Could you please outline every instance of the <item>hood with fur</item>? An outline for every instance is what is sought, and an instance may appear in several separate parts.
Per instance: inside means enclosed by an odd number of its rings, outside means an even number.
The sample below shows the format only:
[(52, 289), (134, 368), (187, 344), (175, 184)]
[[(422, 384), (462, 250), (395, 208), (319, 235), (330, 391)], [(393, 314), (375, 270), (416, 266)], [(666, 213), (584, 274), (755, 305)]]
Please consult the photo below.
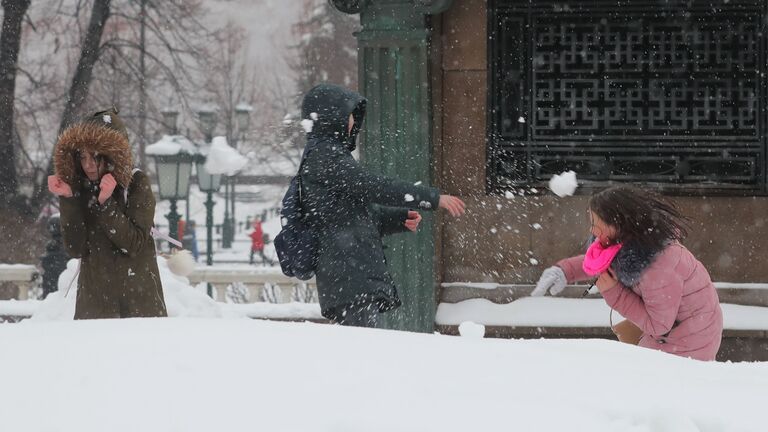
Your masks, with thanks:
[(59, 137), (55, 150), (54, 161), (56, 174), (71, 186), (75, 186), (83, 177), (77, 153), (81, 151), (85, 151), (104, 156), (108, 162), (107, 171), (114, 176), (118, 184), (127, 189), (131, 182), (133, 166), (132, 156), (127, 134), (114, 128), (102, 126), (96, 122), (82, 122), (65, 129)]

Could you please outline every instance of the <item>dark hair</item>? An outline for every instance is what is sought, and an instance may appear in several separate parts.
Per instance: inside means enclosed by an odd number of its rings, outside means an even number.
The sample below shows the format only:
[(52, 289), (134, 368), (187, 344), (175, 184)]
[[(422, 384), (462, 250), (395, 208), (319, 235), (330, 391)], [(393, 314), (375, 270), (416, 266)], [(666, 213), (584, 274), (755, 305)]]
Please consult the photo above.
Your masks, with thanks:
[(616, 242), (626, 242), (631, 241), (655, 249), (662, 249), (669, 241), (682, 240), (688, 235), (688, 226), (690, 219), (681, 213), (678, 207), (672, 202), (658, 194), (647, 190), (629, 186), (615, 186), (594, 194), (589, 201), (589, 209), (606, 223), (616, 228), (617, 232)]
[[(80, 177), (87, 178), (83, 169), (82, 170), (81, 156), (85, 151), (77, 149), (72, 152), (72, 155), (76, 172), (78, 173)], [(113, 172), (113, 164), (109, 157), (105, 155), (97, 153), (94, 153), (93, 156), (97, 163), (104, 162), (106, 167), (106, 172)]]

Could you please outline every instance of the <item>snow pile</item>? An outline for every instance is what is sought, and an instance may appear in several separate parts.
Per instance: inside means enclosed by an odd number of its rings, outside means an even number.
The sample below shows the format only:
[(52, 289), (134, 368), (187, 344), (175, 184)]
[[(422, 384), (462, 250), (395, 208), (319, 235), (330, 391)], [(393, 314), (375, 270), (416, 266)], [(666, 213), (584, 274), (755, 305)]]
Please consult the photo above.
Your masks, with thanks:
[[(158, 265), (167, 309), (170, 317), (195, 317), (218, 318), (225, 316), (219, 304), (203, 293), (190, 286), (187, 279), (173, 274), (169, 269), (165, 258), (157, 257)], [(40, 303), (31, 320), (40, 321), (51, 321), (72, 320), (74, 316), (75, 302), (77, 295), (77, 280), (79, 269), (79, 260), (73, 259), (68, 262), (66, 270), (59, 276), (58, 285), (58, 291), (51, 294)]]
[(181, 135), (164, 135), (160, 140), (146, 147), (145, 151), (146, 155), (153, 156), (166, 156), (175, 155), (181, 153), (194, 154), (198, 153), (197, 147), (187, 138)]
[(549, 189), (558, 196), (561, 197), (569, 196), (573, 195), (578, 185), (577, 183), (576, 174), (574, 171), (567, 171), (557, 175), (558, 174), (553, 175), (549, 182)]
[(485, 326), (481, 324), (477, 324), (471, 321), (465, 321), (460, 324), (458, 328), (461, 336), (478, 339), (482, 339), (485, 334)]
[[(0, 431), (47, 432), (143, 432), (278, 431), (356, 431), (363, 432), (426, 431), (446, 432), (487, 431), (584, 432), (588, 431), (667, 432), (759, 432), (765, 430), (765, 390), (768, 386), (768, 363), (706, 363), (606, 340), (520, 340), (474, 339), (303, 323), (281, 323), (249, 320), (137, 319), (53, 323), (31, 322), (0, 326), (0, 384)], [(41, 405), (41, 399), (56, 402)]]
[(237, 150), (229, 146), (225, 137), (221, 136), (213, 137), (210, 148), (208, 150), (206, 160), (204, 167), (207, 172), (214, 175), (219, 174), (230, 176), (234, 175), (246, 166), (248, 159), (240, 154)]

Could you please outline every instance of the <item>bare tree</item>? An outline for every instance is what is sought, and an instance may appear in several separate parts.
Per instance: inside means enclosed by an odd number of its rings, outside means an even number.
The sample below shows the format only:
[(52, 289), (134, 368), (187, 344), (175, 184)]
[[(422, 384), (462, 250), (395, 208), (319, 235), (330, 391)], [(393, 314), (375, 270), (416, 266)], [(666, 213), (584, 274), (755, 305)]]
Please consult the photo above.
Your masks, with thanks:
[(76, 120), (83, 112), (83, 108), (87, 98), (94, 68), (100, 54), (100, 45), (106, 22), (110, 16), (110, 6), (111, 0), (94, 0), (88, 29), (84, 39), (78, 64), (73, 77), (59, 127), (59, 133)]
[[(206, 41), (209, 33), (199, 20), (204, 11), (200, 0), (94, 0), (89, 24), (79, 44), (80, 57), (65, 102), (59, 132), (84, 114), (84, 106), (108, 107), (116, 105), (130, 130), (136, 135), (139, 144), (138, 159), (145, 166), (143, 149), (152, 133), (162, 127), (160, 111), (172, 98), (185, 108), (190, 105), (187, 95), (196, 87), (195, 76), (200, 74), (199, 58), (202, 54), (200, 48)], [(39, 205), (45, 202), (46, 192), (43, 184), (39, 186), (34, 201)], [(61, 13), (71, 14), (77, 23), (82, 12), (79, 0), (74, 11)], [(52, 159), (47, 163), (48, 171), (52, 171)], [(149, 95), (146, 88), (154, 89)], [(131, 129), (131, 125), (138, 125), (137, 129)]]
[(12, 202), (18, 191), (18, 182), (15, 162), (14, 141), (14, 108), (17, 68), (20, 46), (22, 21), (30, 4), (30, 0), (3, 0), (2, 5), (4, 12), (2, 32), (0, 39), (0, 205), (5, 205)]
[(293, 64), (298, 79), (297, 86), (300, 94), (303, 94), (315, 85), (321, 82), (331, 82), (354, 89), (357, 89), (357, 42), (353, 34), (361, 28), (355, 17), (336, 10), (328, 1), (320, 0), (305, 0), (305, 13), (301, 21), (293, 26), (299, 42), (295, 48), (298, 52), (297, 60)]
[[(178, 105), (188, 112), (194, 103), (190, 98), (201, 85), (198, 77), (203, 75), (204, 49), (211, 39), (211, 33), (200, 20), (205, 11), (200, 0), (143, 0), (139, 2), (127, 0), (115, 5), (113, 14), (115, 18), (101, 47), (106, 60), (99, 65), (99, 70), (111, 78), (96, 83), (100, 90), (95, 96), (106, 104), (110, 100), (123, 106), (122, 113), (129, 120), (128, 124), (137, 124), (138, 156), (141, 165), (145, 166), (144, 148), (148, 140), (163, 127), (161, 110), (169, 104)], [(152, 87), (151, 94), (146, 91)]]

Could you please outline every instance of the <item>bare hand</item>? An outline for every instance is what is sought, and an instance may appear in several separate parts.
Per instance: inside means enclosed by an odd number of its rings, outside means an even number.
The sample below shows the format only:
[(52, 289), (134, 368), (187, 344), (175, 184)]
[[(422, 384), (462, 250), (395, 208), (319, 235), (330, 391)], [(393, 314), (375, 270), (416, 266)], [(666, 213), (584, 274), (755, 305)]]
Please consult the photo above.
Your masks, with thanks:
[(439, 207), (447, 210), (451, 216), (457, 217), (463, 214), (465, 210), (465, 206), (464, 202), (460, 199), (454, 196), (448, 195), (440, 195), (439, 202)]
[(100, 187), (100, 192), (98, 197), (99, 203), (103, 205), (109, 197), (111, 197), (113, 192), (116, 187), (117, 183), (113, 176), (110, 174), (105, 174), (101, 179), (99, 187)]
[(615, 287), (619, 283), (613, 272), (610, 268), (600, 274), (595, 284), (598, 288), (601, 293), (609, 290)]
[(419, 224), (422, 219), (421, 215), (416, 211), (408, 211), (407, 219), (405, 222), (405, 227), (411, 231), (416, 232)]
[(50, 175), (52, 176), (48, 176), (48, 188), (51, 193), (58, 196), (67, 197), (72, 197), (73, 195), (72, 191), (70, 186), (59, 177), (55, 175)]

